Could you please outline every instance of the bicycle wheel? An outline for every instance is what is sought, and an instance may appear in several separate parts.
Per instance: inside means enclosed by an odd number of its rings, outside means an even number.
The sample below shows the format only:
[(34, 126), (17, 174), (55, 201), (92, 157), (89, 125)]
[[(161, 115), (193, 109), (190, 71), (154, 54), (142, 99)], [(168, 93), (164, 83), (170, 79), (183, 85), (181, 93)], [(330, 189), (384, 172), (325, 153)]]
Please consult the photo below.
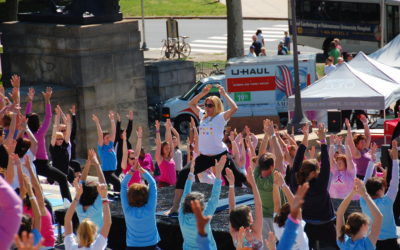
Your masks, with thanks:
[(181, 56), (182, 54), (184, 59), (185, 58), (189, 57), (190, 53), (191, 53), (191, 49), (190, 44), (185, 42), (185, 44), (184, 42), (180, 50)]
[(169, 50), (167, 45), (165, 44), (164, 44), (161, 50), (161, 54), (163, 58), (170, 59), (171, 55), (170, 50)]

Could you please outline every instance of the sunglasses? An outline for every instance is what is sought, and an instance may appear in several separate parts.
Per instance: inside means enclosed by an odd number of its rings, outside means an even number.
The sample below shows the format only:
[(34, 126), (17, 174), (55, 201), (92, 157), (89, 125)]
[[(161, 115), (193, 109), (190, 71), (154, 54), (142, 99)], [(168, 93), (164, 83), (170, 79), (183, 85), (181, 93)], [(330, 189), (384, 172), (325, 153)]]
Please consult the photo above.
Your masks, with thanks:
[(209, 108), (213, 108), (214, 106), (214, 104), (205, 104), (205, 107)]
[(65, 132), (67, 131), (65, 130), (60, 130), (60, 132), (64, 133)]
[(131, 158), (128, 159), (130, 160), (135, 160), (135, 157)]
[(63, 141), (65, 139), (61, 138), (58, 138), (55, 140), (59, 141)]

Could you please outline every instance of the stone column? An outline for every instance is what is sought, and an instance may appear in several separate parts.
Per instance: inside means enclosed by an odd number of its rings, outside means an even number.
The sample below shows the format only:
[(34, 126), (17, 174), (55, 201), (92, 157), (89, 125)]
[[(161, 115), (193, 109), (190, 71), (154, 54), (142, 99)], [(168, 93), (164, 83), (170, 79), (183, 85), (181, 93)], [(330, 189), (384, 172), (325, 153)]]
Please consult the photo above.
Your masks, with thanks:
[[(134, 128), (140, 125), (144, 128), (145, 135), (148, 134), (146, 85), (144, 79), (144, 61), (143, 54), (140, 50), (140, 34), (138, 28), (138, 22), (134, 20), (124, 20), (119, 22), (89, 25), (66, 25), (14, 22), (5, 23), (1, 24), (2, 38), (4, 53), (2, 62), (3, 70), (3, 81), (10, 78), (10, 74), (20, 74), (24, 85), (51, 84), (76, 89), (77, 96), (65, 96), (65, 103), (71, 103), (71, 98), (77, 103), (79, 124), (77, 137), (78, 157), (86, 158), (86, 148), (95, 148), (97, 144), (96, 130), (90, 115), (94, 113), (98, 115), (104, 130), (109, 129), (110, 125), (107, 114), (110, 109), (121, 113), (122, 127), (126, 127), (127, 120), (124, 115), (130, 110), (134, 109)], [(135, 138), (135, 132), (131, 138)], [(146, 139), (143, 144), (147, 145)]]

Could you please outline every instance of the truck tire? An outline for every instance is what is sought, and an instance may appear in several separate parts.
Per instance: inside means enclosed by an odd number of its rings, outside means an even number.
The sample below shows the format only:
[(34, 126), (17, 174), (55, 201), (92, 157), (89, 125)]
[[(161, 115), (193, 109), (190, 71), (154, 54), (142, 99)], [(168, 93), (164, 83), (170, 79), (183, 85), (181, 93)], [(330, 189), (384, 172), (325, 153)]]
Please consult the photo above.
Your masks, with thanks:
[[(178, 132), (181, 135), (187, 136), (189, 135), (190, 121), (191, 116), (189, 115), (181, 115), (176, 118), (174, 122), (174, 127)], [(197, 126), (197, 121), (196, 124)], [(196, 122), (196, 119), (195, 120)]]

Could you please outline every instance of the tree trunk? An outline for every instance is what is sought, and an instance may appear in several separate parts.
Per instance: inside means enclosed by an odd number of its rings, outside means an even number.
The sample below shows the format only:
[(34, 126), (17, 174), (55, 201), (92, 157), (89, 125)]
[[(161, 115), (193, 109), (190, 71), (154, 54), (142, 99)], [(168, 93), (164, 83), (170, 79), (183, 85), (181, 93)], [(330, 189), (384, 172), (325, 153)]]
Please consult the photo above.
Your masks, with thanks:
[(6, 21), (17, 21), (18, 7), (18, 0), (6, 0), (6, 12), (7, 10), (6, 17)]
[(241, 57), (244, 55), (243, 42), (243, 30), (242, 15), (242, 11), (241, 0), (226, 0), (227, 12), (227, 29), (228, 33), (227, 42), (227, 59), (235, 57)]

